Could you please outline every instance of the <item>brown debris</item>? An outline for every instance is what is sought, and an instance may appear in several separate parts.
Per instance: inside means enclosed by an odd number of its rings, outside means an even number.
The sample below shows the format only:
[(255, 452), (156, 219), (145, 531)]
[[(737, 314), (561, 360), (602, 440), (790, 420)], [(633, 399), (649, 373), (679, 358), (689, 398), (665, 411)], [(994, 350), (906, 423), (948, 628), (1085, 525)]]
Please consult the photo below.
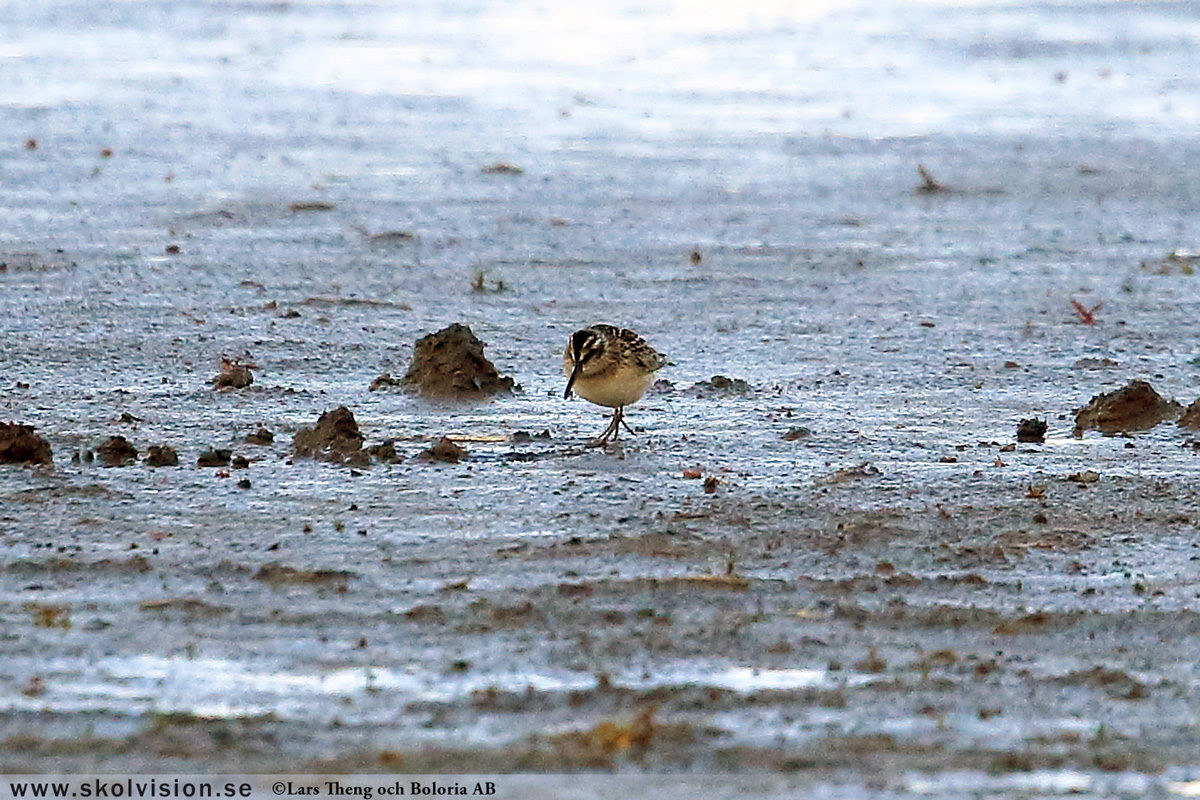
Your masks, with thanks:
[(1080, 438), (1087, 429), (1096, 429), (1107, 435), (1123, 432), (1149, 429), (1164, 421), (1178, 417), (1182, 409), (1180, 403), (1164, 400), (1147, 381), (1135, 380), (1117, 391), (1097, 395), (1084, 407), (1076, 411), (1074, 435)]
[(603, 721), (589, 730), (557, 734), (547, 737), (547, 742), (556, 749), (568, 751), (573, 761), (598, 767), (610, 764), (613, 757), (642, 755), (651, 748), (660, 728), (654, 721), (655, 707), (649, 706), (641, 711), (635, 719), (630, 722)]
[(342, 406), (320, 415), (316, 427), (303, 429), (294, 435), (295, 457), (310, 458), (338, 463), (346, 463), (365, 466), (369, 461), (368, 455), (362, 451), (362, 444), (364, 439), (352, 414), (346, 407)]
[(1091, 325), (1096, 323), (1096, 312), (1103, 307), (1103, 301), (1090, 308), (1087, 307), (1072, 298), (1071, 303), (1072, 307), (1078, 319), (1082, 324)]
[(1054, 683), (1069, 686), (1086, 686), (1102, 689), (1111, 699), (1124, 699), (1128, 700), (1143, 699), (1147, 696), (1147, 686), (1125, 672), (1121, 670), (1095, 666), (1089, 670), (1072, 672), (1066, 675), (1052, 679)]
[(917, 169), (919, 174), (922, 179), (922, 184), (917, 187), (916, 192), (919, 194), (936, 194), (948, 191), (947, 187), (936, 180), (930, 171), (923, 165), (918, 165)]
[(840, 484), (864, 478), (877, 477), (881, 472), (867, 461), (855, 466), (839, 469), (834, 472), (814, 478), (814, 484), (819, 486)]
[(432, 462), (457, 463), (461, 460), (469, 457), (467, 451), (457, 445), (447, 437), (439, 437), (431, 447), (421, 452), (417, 457), (419, 461)]
[(481, 173), (486, 174), (509, 175), (520, 175), (524, 173), (523, 168), (506, 162), (500, 162), (486, 166), (481, 169)]
[(313, 212), (330, 211), (336, 208), (334, 204), (322, 201), (298, 201), (290, 204), (289, 209), (292, 213)]
[(1087, 357), (1076, 360), (1073, 364), (1073, 369), (1110, 369), (1119, 367), (1119, 362), (1106, 357), (1100, 358)]
[(746, 380), (738, 378), (732, 378), (722, 375), (715, 375), (710, 380), (697, 382), (692, 388), (700, 393), (707, 392), (718, 392), (730, 394), (746, 394), (750, 389), (750, 385)]
[(271, 562), (261, 566), (254, 575), (254, 579), (273, 585), (303, 585), (344, 584), (358, 576), (354, 572), (324, 569), (309, 570), (305, 569), (298, 569), (275, 562)]
[(10, 422), (0, 424), (0, 463), (42, 464), (49, 465), (53, 464), (51, 451), (48, 441), (32, 432), (36, 429), (32, 426)]
[(112, 436), (95, 449), (95, 453), (106, 466), (113, 467), (123, 466), (137, 460), (138, 451), (122, 436)]
[(166, 445), (152, 445), (149, 448), (142, 462), (147, 466), (154, 467), (177, 466), (179, 462), (175, 449)]
[(405, 384), (416, 387), (421, 394), (442, 399), (477, 399), (501, 392), (513, 391), (515, 385), (512, 378), (500, 376), (494, 365), (483, 355), (484, 345), (467, 326), (456, 323), (433, 334), (428, 335), (417, 341), (412, 361), (403, 380)]

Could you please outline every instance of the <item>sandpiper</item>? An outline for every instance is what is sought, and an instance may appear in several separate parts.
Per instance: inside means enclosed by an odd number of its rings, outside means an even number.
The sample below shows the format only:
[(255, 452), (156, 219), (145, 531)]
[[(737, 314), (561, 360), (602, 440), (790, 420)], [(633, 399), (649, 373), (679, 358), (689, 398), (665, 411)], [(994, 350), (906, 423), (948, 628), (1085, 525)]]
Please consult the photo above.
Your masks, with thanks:
[(640, 399), (653, 381), (655, 372), (666, 364), (666, 359), (658, 353), (634, 331), (605, 324), (598, 324), (573, 332), (564, 351), (564, 370), (569, 376), (563, 399), (568, 399), (573, 390), (580, 396), (595, 404), (614, 408), (614, 414), (608, 426), (599, 438), (590, 442), (590, 446), (603, 446), (611, 439), (618, 438), (621, 424), (632, 434), (632, 430), (624, 422), (624, 408)]

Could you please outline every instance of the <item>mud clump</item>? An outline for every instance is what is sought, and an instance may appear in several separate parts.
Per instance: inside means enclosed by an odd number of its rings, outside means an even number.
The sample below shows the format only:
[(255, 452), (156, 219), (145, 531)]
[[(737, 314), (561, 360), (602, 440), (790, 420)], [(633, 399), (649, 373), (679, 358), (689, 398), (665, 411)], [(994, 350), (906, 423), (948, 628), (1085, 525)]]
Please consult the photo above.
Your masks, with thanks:
[(429, 448), (423, 451), (417, 456), (418, 460), (425, 462), (438, 462), (455, 464), (468, 457), (467, 451), (457, 445), (447, 437), (441, 437)]
[(294, 453), (296, 457), (328, 461), (337, 464), (348, 464), (354, 466), (369, 466), (369, 455), (361, 449), (364, 440), (352, 413), (344, 406), (321, 414), (315, 427), (301, 430), (294, 437)]
[(250, 369), (251, 365), (244, 364), (224, 359), (222, 363), (222, 372), (210, 380), (215, 390), (224, 390), (245, 388), (253, 384), (253, 376)]
[(220, 467), (229, 466), (232, 453), (232, 451), (227, 449), (214, 449), (201, 453), (197, 460), (197, 467), (201, 468), (210, 467)]
[(1016, 432), (1017, 441), (1025, 443), (1043, 443), (1045, 440), (1045, 435), (1049, 424), (1044, 420), (1034, 418), (1032, 419), (1021, 419), (1017, 427)]
[(1200, 397), (1184, 411), (1178, 422), (1179, 426), (1192, 429), (1200, 429)]
[(0, 463), (19, 464), (40, 464), (49, 465), (53, 463), (50, 445), (45, 439), (35, 434), (33, 426), (11, 423), (0, 423)]
[(247, 435), (245, 438), (246, 443), (261, 446), (268, 446), (274, 443), (274, 435), (271, 431), (264, 427), (260, 427), (256, 432)]
[(154, 467), (177, 466), (179, 462), (177, 454), (174, 448), (166, 445), (153, 445), (148, 448), (147, 453), (142, 462), (147, 466)]
[(388, 373), (383, 373), (373, 380), (368, 390), (372, 392), (391, 387), (399, 387), (405, 385), (402, 380), (394, 378)]
[(95, 454), (107, 467), (119, 467), (136, 461), (138, 453), (137, 449), (122, 436), (112, 436), (95, 449)]
[(380, 444), (374, 445), (366, 449), (367, 454), (381, 463), (398, 463), (404, 459), (396, 452), (393, 440), (389, 440)]
[(500, 376), (494, 365), (483, 355), (484, 345), (467, 326), (456, 323), (442, 330), (424, 337), (417, 341), (412, 362), (403, 380), (404, 385), (415, 388), (423, 395), (434, 398), (460, 400), (481, 398), (502, 392), (511, 392), (515, 386), (512, 377)]
[(1084, 407), (1076, 411), (1074, 435), (1080, 438), (1087, 429), (1096, 429), (1107, 435), (1116, 433), (1149, 429), (1164, 421), (1178, 417), (1183, 407), (1177, 402), (1163, 399), (1147, 381), (1134, 380), (1121, 389), (1097, 395)]

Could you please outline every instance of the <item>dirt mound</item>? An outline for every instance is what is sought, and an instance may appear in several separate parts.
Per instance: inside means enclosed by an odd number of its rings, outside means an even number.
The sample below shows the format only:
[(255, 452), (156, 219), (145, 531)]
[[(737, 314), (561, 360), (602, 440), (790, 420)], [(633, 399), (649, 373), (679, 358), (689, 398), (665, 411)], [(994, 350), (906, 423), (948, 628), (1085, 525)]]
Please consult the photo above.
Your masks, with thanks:
[(1194, 429), (1200, 429), (1200, 397), (1187, 408), (1179, 419), (1178, 424), (1183, 427)]
[(153, 445), (148, 448), (147, 453), (143, 460), (144, 465), (152, 467), (178, 466), (178, 457), (174, 448), (166, 445)]
[(1097, 395), (1084, 407), (1076, 411), (1074, 435), (1080, 438), (1087, 429), (1096, 429), (1106, 434), (1149, 429), (1164, 421), (1178, 417), (1182, 409), (1179, 403), (1163, 399), (1147, 381), (1134, 380), (1122, 388), (1112, 392)]
[(52, 464), (52, 454), (48, 441), (32, 432), (36, 429), (32, 426), (9, 422), (0, 424), (0, 463), (17, 463)]
[(404, 458), (398, 454), (391, 439), (380, 444), (374, 445), (366, 449), (367, 453), (381, 463), (400, 463)]
[(295, 434), (294, 439), (295, 457), (310, 458), (341, 464), (364, 465), (369, 464), (369, 456), (361, 449), (364, 440), (352, 413), (344, 406), (322, 414), (314, 428), (304, 429)]
[(232, 451), (227, 449), (212, 449), (201, 453), (197, 460), (197, 468), (229, 466), (232, 455)]
[(112, 436), (96, 448), (95, 454), (102, 460), (105, 465), (112, 467), (120, 467), (137, 460), (138, 450), (122, 436)]
[(435, 441), (431, 447), (421, 452), (416, 458), (421, 461), (430, 462), (457, 463), (461, 460), (468, 457), (467, 451), (457, 445), (447, 437), (441, 437)]
[(1045, 435), (1049, 424), (1044, 420), (1033, 418), (1031, 419), (1021, 419), (1017, 427), (1016, 432), (1017, 441), (1025, 443), (1040, 443), (1045, 441)]
[(274, 443), (274, 435), (271, 431), (264, 427), (260, 427), (255, 433), (248, 434), (245, 438), (246, 443), (262, 446), (268, 446)]
[(222, 371), (209, 381), (215, 390), (238, 389), (247, 387), (253, 383), (253, 376), (250, 369), (252, 365), (226, 359), (222, 363)]
[(404, 378), (404, 383), (426, 396), (447, 399), (475, 399), (515, 389), (512, 377), (500, 376), (495, 367), (483, 354), (484, 345), (467, 326), (455, 323), (442, 330), (424, 337), (417, 341), (412, 362)]

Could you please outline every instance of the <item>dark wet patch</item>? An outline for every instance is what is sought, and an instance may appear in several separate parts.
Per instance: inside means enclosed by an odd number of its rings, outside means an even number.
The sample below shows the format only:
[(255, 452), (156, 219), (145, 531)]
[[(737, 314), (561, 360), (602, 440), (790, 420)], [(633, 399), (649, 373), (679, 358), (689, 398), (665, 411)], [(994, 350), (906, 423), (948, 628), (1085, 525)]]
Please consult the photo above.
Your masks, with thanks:
[(289, 206), (289, 211), (295, 213), (334, 211), (336, 207), (334, 204), (323, 201), (298, 201), (292, 202)]
[(1100, 666), (1096, 666), (1086, 671), (1074, 672), (1052, 679), (1053, 683), (1066, 686), (1088, 686), (1102, 690), (1110, 699), (1135, 700), (1145, 699), (1148, 695), (1148, 687), (1144, 684), (1124, 671)]
[(746, 380), (738, 378), (732, 378), (722, 375), (716, 375), (705, 381), (700, 381), (693, 385), (692, 390), (696, 392), (698, 396), (702, 396), (715, 394), (720, 395), (741, 395), (750, 392), (750, 384)]
[(35, 252), (22, 252), (0, 251), (0, 274), (8, 272), (43, 272), (77, 266), (68, 259), (60, 249), (49, 253)]
[(65, 558), (53, 558), (43, 561), (36, 561), (28, 559), (17, 560), (4, 565), (3, 570), (9, 572), (28, 575), (44, 572), (54, 573), (61, 572), (86, 572), (124, 574), (142, 573), (151, 570), (151, 565), (148, 559), (141, 555), (135, 555), (125, 559), (104, 559), (92, 562)]
[(139, 604), (139, 611), (164, 614), (175, 612), (189, 618), (207, 618), (218, 617), (230, 613), (232, 609), (227, 606), (212, 605), (202, 600), (194, 598), (171, 598), (166, 600), (149, 601)]
[(1177, 250), (1174, 250), (1162, 258), (1146, 260), (1142, 262), (1141, 267), (1144, 271), (1159, 275), (1169, 275), (1175, 273), (1187, 275), (1193, 275), (1200, 266), (1200, 254)]
[(510, 175), (514, 176), (524, 174), (524, 169), (518, 166), (505, 162), (498, 162), (481, 168), (481, 173), (491, 175)]

